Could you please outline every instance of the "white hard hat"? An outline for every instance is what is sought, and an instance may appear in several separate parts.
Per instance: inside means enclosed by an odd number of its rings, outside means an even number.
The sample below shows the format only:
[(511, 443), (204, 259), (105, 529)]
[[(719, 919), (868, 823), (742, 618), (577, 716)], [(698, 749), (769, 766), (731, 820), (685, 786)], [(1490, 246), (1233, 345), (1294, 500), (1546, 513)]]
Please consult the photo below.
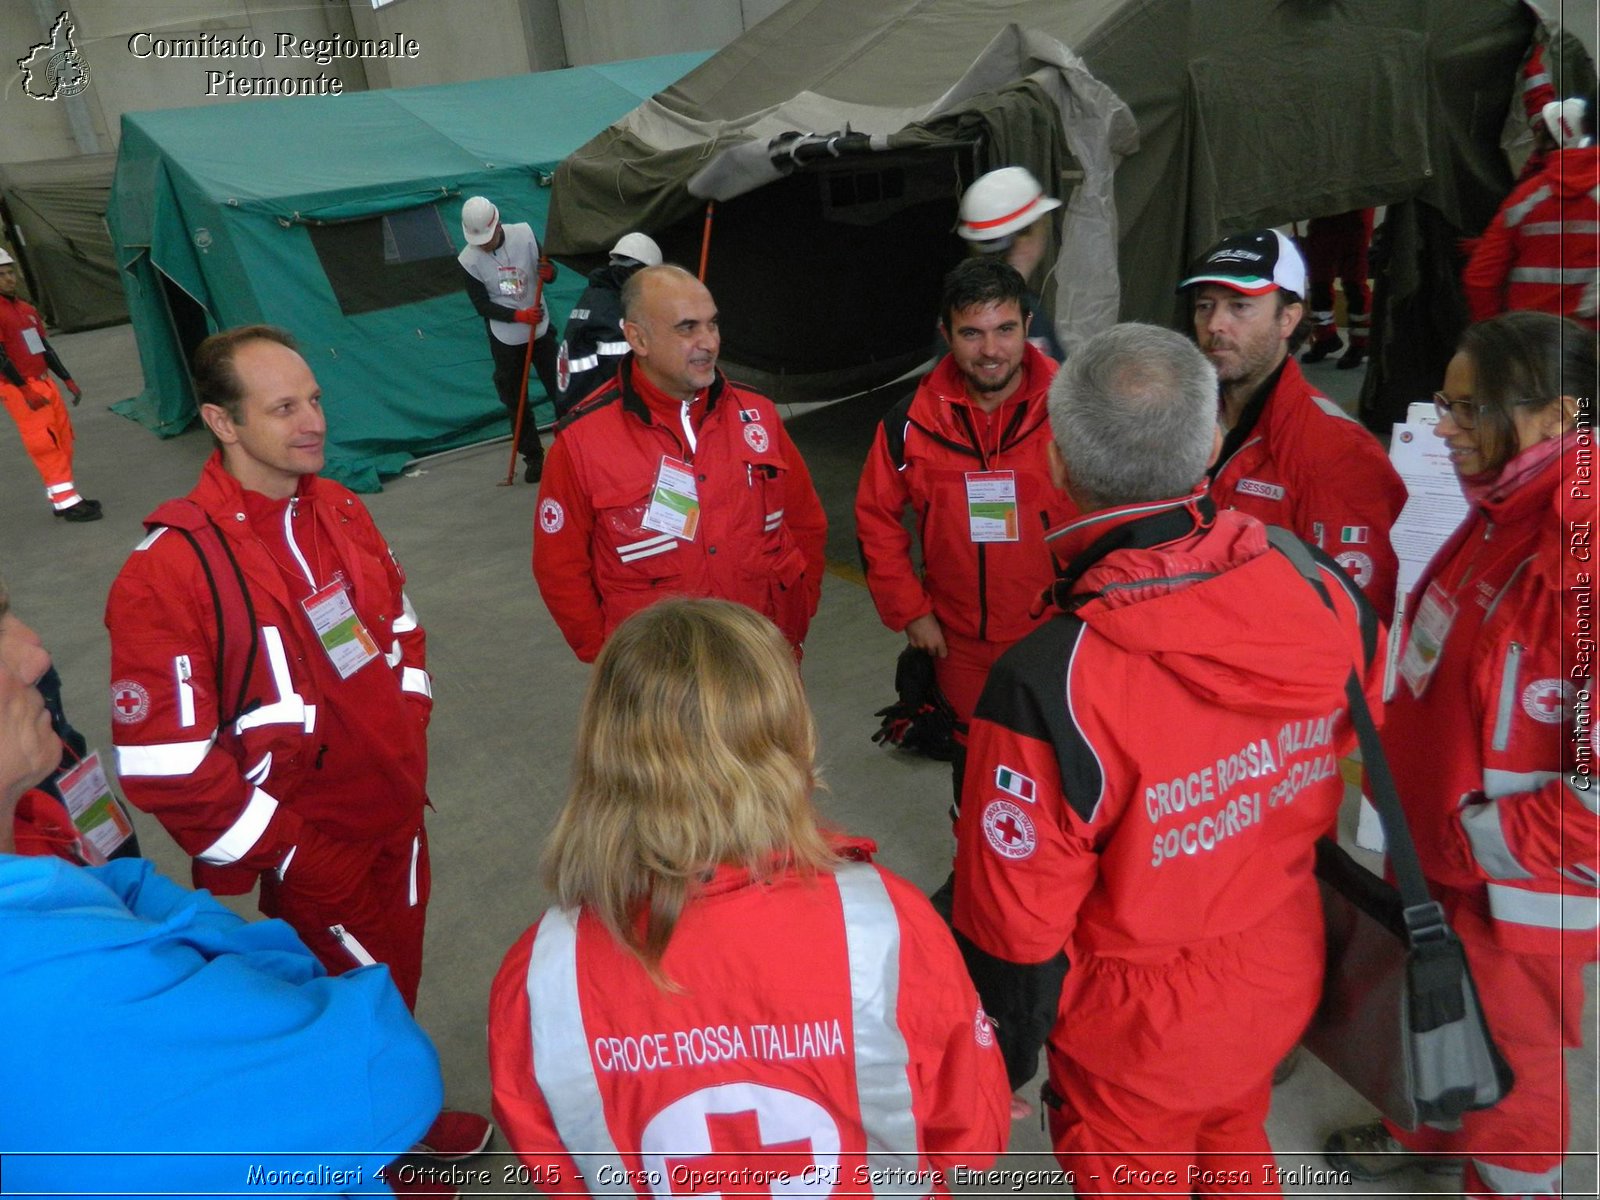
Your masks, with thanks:
[(967, 241), (982, 242), (998, 239), (1025, 229), (1040, 217), (1062, 205), (1059, 200), (1045, 196), (1039, 183), (1024, 167), (1010, 166), (989, 172), (979, 178), (967, 189), (960, 202), (958, 234)]
[(462, 210), (462, 228), (464, 236), (469, 245), (480, 246), (491, 240), (499, 223), (499, 214), (496, 206), (485, 197), (473, 196), (466, 201)]
[(664, 259), (657, 243), (647, 235), (639, 232), (631, 232), (622, 236), (610, 251), (610, 257), (614, 260), (618, 258), (627, 258), (648, 266), (660, 266)]
[(3, 247), (0, 247), (0, 266), (13, 265), (15, 260), (12, 257)]
[(1571, 98), (1548, 102), (1541, 113), (1544, 125), (1561, 149), (1571, 149), (1582, 148), (1590, 143), (1583, 133), (1583, 119), (1585, 103), (1582, 99)]

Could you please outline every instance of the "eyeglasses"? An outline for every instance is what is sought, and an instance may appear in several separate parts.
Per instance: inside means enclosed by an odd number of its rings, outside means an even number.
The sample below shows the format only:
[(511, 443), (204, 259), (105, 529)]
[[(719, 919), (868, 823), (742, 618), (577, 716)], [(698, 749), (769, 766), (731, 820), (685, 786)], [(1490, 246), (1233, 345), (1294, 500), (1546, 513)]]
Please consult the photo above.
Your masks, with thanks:
[(1471, 431), (1475, 429), (1480, 414), (1488, 410), (1492, 406), (1484, 404), (1478, 404), (1468, 400), (1451, 400), (1443, 391), (1436, 391), (1431, 398), (1440, 420), (1448, 418), (1462, 431)]

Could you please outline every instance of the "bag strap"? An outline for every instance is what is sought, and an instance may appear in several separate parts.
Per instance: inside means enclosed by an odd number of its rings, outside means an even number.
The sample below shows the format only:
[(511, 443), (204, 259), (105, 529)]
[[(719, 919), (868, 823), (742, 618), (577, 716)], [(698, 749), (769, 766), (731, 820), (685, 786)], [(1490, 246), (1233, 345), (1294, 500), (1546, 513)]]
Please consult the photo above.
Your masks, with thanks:
[[(1373, 802), (1384, 830), (1388, 855), (1404, 908), (1407, 933), (1413, 944), (1449, 934), (1441, 906), (1431, 898), (1397, 790), (1357, 673), (1352, 668), (1345, 689), (1351, 719), (1356, 731)], [(1307, 545), (1290, 530), (1268, 525), (1267, 538), (1272, 547), (1285, 556), (1314, 589), (1329, 609), (1337, 612), (1321, 577), (1321, 568)]]
[[(243, 715), (259, 706), (261, 700), (249, 698), (248, 691), (259, 650), (259, 630), (249, 587), (237, 559), (220, 528), (198, 505), (191, 505), (205, 521), (192, 529), (168, 525), (184, 538), (197, 557), (210, 591), (217, 631), (216, 684), (219, 732), (234, 724)], [(234, 693), (231, 709), (227, 703), (230, 691)], [(228, 570), (220, 569), (224, 561)]]

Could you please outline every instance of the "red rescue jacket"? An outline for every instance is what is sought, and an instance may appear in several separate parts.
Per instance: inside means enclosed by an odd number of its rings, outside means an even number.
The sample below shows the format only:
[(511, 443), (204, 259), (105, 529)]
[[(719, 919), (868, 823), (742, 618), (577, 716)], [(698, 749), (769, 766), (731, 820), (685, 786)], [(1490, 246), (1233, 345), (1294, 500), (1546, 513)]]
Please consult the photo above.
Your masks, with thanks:
[[(360, 500), (337, 483), (308, 475), (284, 509), (304, 556), (315, 559), (318, 584), (342, 570), (353, 609), (382, 653), (341, 681), (300, 602), (312, 590), (309, 582), (292, 592), (280, 564), (294, 559), (286, 535), (267, 538), (248, 514), (252, 501), (214, 453), (186, 502), (164, 504), (145, 521), (151, 532), (130, 556), (110, 591), (105, 618), (111, 636), (113, 732), (120, 776), (130, 802), (157, 818), (195, 862), (196, 884), (227, 893), (247, 891), (260, 871), (281, 867), (307, 824), (344, 841), (373, 839), (419, 823), (426, 798), (426, 724), (431, 711), (431, 683), (424, 668), (425, 636), (403, 591), (404, 576)], [(242, 592), (223, 577), (214, 591), (206, 574), (232, 573), (232, 563), (205, 561), (182, 535), (206, 527), (208, 520), (231, 552), (246, 585)], [(256, 647), (242, 689), (239, 646), (253, 631)], [(237, 611), (247, 596), (250, 613)]]
[[(692, 450), (679, 420), (663, 420), (640, 396), (630, 355), (614, 379), (582, 402), (563, 420), (545, 461), (534, 533), (533, 572), (542, 597), (569, 644), (582, 661), (592, 661), (611, 632), (625, 617), (668, 595), (711, 596), (743, 603), (771, 619), (796, 648), (802, 643), (818, 603), (826, 556), (826, 518), (804, 462), (770, 400), (717, 376), (702, 401), (704, 408)], [(701, 517), (692, 541), (643, 526), (664, 455), (693, 465)]]
[(1278, 374), (1248, 406), (1224, 446), (1223, 458), (1213, 470), (1211, 495), (1219, 509), (1235, 509), (1291, 531), (1333, 557), (1353, 577), (1386, 623), (1393, 615), (1398, 567), (1389, 532), (1407, 500), (1406, 488), (1375, 437), (1330, 400), (1315, 392), (1292, 357), (1287, 357)]
[(758, 883), (742, 868), (722, 867), (690, 897), (661, 964), (678, 991), (661, 988), (591, 913), (552, 909), (511, 948), (492, 987), (489, 1035), (495, 1116), (540, 1189), (548, 1194), (779, 1193), (771, 1184), (782, 1174), (818, 1195), (870, 1194), (873, 1184), (907, 1195), (948, 1195), (943, 1173), (956, 1164), (986, 1167), (1007, 1141), (1009, 1097), (993, 1036), (948, 931), (924, 898), (904, 881), (865, 862), (852, 862), (810, 880), (788, 871)]
[[(1046, 451), (1051, 436), (1045, 396), (1058, 365), (1031, 345), (1026, 346), (1021, 387), (992, 415), (982, 413), (967, 398), (963, 377), (948, 354), (920, 383), (914, 394), (883, 417), (866, 461), (856, 498), (857, 533), (870, 591), (883, 623), (895, 632), (931, 611), (943, 627), (967, 637), (1000, 643), (1014, 642), (1046, 618), (1041, 597), (1053, 580), (1053, 568), (1044, 533), (1077, 515), (1076, 505), (1051, 482)], [(974, 543), (970, 531), (966, 482), (968, 472), (1012, 471), (1017, 505), (1017, 541)], [(903, 513), (908, 503), (915, 514), (923, 561), (922, 579), (915, 573)]]
[[(1600, 919), (1600, 782), (1596, 781), (1593, 711), (1595, 677), (1593, 529), (1596, 517), (1593, 430), (1570, 433), (1563, 449), (1529, 470), (1515, 459), (1430, 564), (1418, 583), (1405, 637), (1413, 637), (1417, 612), (1433, 587), (1455, 611), (1436, 664), (1420, 693), (1399, 677), (1384, 732), (1384, 744), (1427, 878), (1455, 893), (1491, 921), (1497, 940), (1510, 950), (1565, 955), (1573, 962), (1594, 960)], [(1580, 694), (1587, 720), (1579, 725)]]
[(1541, 171), (1512, 190), (1478, 241), (1461, 278), (1472, 320), (1481, 321), (1508, 310), (1534, 310), (1575, 318), (1592, 328), (1600, 328), (1600, 307), (1596, 281), (1600, 266), (1600, 240), (1595, 227), (1600, 218), (1600, 146), (1552, 151), (1546, 158)]

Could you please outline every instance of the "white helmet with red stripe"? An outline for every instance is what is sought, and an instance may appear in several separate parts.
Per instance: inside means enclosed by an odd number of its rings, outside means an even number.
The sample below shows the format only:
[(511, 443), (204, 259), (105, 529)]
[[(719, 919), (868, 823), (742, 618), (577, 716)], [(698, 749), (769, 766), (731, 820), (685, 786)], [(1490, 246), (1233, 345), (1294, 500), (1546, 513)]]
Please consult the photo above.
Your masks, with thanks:
[(1043, 215), (1059, 207), (1061, 201), (1045, 195), (1039, 182), (1023, 167), (1011, 166), (990, 171), (979, 178), (967, 189), (960, 203), (960, 222), (956, 230), (962, 238), (974, 242), (985, 242), (1006, 237), (1025, 229)]
[(1542, 111), (1542, 121), (1560, 149), (1574, 149), (1587, 147), (1592, 142), (1585, 132), (1584, 119), (1586, 106), (1584, 100), (1577, 98), (1547, 102)]

